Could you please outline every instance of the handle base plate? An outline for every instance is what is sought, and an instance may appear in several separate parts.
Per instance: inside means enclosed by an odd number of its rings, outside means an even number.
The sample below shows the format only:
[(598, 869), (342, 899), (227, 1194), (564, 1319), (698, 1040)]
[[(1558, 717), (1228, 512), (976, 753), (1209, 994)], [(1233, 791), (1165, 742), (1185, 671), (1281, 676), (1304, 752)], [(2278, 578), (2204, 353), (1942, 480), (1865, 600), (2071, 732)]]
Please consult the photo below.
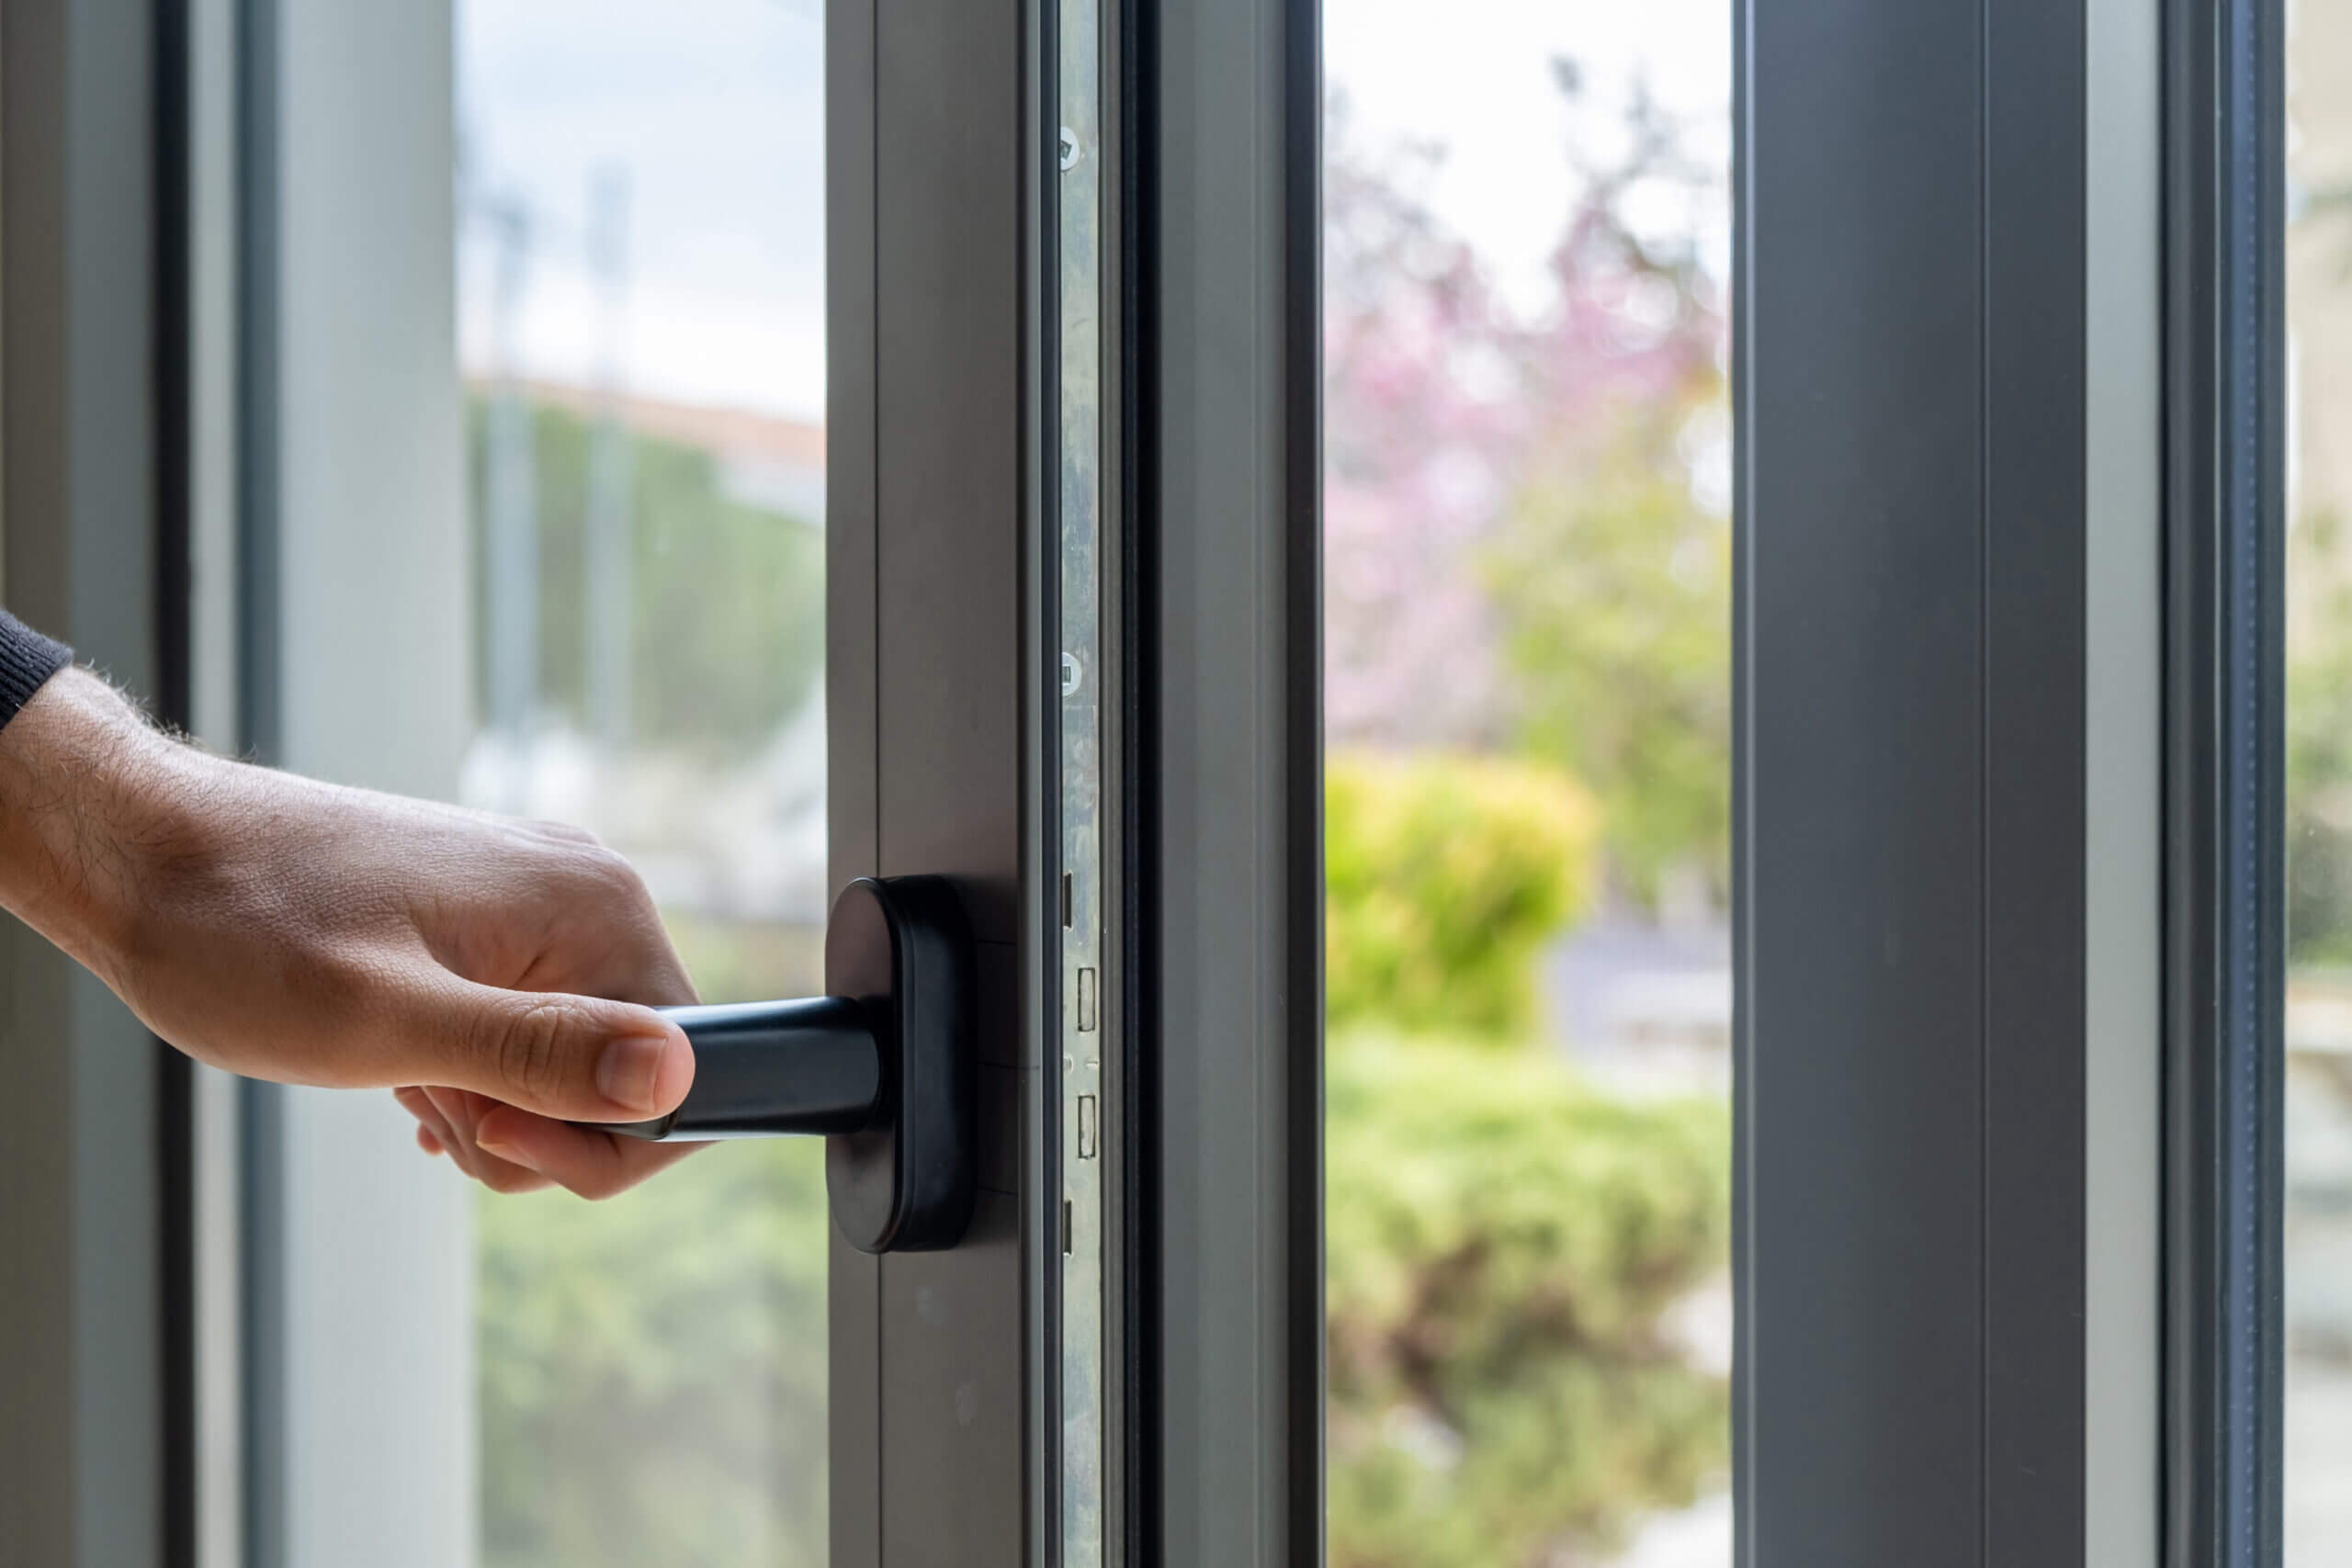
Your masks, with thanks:
[(865, 1252), (942, 1250), (956, 1246), (968, 1224), (975, 1200), (974, 987), (970, 933), (959, 899), (948, 881), (935, 876), (860, 879), (845, 887), (834, 905), (826, 933), (826, 987), (831, 995), (855, 999), (873, 1025), (886, 1078), (876, 1116), (865, 1130), (832, 1134), (827, 1140), (828, 1185), (832, 1218), (845, 1239)]

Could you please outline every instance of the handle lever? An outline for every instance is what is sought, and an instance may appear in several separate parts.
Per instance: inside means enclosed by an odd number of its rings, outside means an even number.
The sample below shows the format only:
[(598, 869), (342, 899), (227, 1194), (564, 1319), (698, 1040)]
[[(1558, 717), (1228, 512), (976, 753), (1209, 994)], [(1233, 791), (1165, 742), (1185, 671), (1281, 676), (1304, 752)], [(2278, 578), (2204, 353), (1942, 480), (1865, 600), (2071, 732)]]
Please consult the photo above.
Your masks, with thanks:
[(667, 1116), (645, 1122), (592, 1124), (615, 1134), (658, 1141), (826, 1134), (829, 1204), (844, 1238), (865, 1252), (946, 1249), (962, 1238), (975, 1198), (972, 940), (958, 898), (944, 878), (913, 876), (851, 882), (836, 901), (828, 925), (825, 998), (663, 1009), (684, 1030), (696, 1053), (695, 1079), (684, 1101)]
[(858, 1003), (844, 997), (826, 997), (750, 1003), (673, 1007), (658, 1010), (681, 1026), (695, 1051), (695, 1077), (687, 1099), (666, 1117), (603, 1127), (615, 1134), (654, 1141), (720, 1139), (857, 1132), (870, 1125), (881, 1111), (885, 1083), (880, 1043)]

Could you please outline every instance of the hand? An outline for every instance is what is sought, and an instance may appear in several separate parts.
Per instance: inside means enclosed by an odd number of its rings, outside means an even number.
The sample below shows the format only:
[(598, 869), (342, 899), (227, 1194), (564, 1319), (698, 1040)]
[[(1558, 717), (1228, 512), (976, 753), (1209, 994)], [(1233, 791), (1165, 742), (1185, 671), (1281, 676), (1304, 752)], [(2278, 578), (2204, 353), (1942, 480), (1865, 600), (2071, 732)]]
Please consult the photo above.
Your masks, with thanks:
[(586, 832), (329, 784), (216, 758), (156, 733), (97, 677), (68, 670), (47, 682), (0, 734), (0, 901), (96, 973), (162, 1038), (198, 1059), (245, 1076), (333, 1088), (391, 1087), (419, 1122), (418, 1142), (502, 1192), (558, 1183), (590, 1198), (619, 1192), (695, 1146), (646, 1144), (567, 1124), (663, 1115), (685, 1097), (695, 1066), (684, 1033), (651, 1008), (695, 998), (639, 878)]

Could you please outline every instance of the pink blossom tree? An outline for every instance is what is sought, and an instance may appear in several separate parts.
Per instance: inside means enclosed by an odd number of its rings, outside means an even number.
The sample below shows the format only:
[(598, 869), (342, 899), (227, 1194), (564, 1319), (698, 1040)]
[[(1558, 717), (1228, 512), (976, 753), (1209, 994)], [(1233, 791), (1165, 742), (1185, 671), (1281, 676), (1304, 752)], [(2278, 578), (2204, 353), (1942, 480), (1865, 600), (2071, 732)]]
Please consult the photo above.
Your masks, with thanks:
[(1426, 144), (1376, 152), (1357, 144), (1343, 109), (1331, 118), (1325, 201), (1327, 728), (1337, 744), (1521, 746), (1571, 766), (1602, 799), (1611, 891), (1648, 902), (1664, 876), (1686, 862), (1719, 886), (1728, 774), (1728, 523), (1701, 481), (1724, 447), (1724, 310), (1704, 249), (1724, 203), (1721, 171), (1687, 152), (1688, 130), (1636, 84), (1622, 103), (1590, 104), (1572, 66), (1556, 71), (1577, 130), (1567, 149), (1577, 185), (1552, 261), (1552, 297), (1532, 310), (1506, 304), (1474, 250), (1432, 216), (1423, 192), (1443, 152)]

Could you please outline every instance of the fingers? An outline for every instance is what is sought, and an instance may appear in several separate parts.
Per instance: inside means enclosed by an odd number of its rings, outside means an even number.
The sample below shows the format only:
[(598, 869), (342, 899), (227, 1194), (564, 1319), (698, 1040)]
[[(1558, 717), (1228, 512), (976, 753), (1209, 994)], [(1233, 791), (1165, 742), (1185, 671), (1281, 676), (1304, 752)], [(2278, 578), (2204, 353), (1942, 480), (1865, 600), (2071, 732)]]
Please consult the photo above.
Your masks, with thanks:
[(705, 1145), (694, 1143), (650, 1143), (572, 1125), (505, 1106), (493, 1106), (481, 1118), (475, 1135), (481, 1146), (506, 1162), (537, 1172), (582, 1197), (599, 1200), (618, 1194)]
[(557, 1183), (582, 1197), (599, 1201), (625, 1190), (704, 1145), (697, 1144), (650, 1144), (582, 1128), (504, 1106), (469, 1091), (444, 1088), (396, 1089), (395, 1099), (418, 1120), (418, 1144), (427, 1153), (445, 1152), (468, 1174), (498, 1192), (524, 1192)]
[(503, 1193), (518, 1193), (538, 1190), (549, 1184), (547, 1178), (528, 1168), (505, 1159), (482, 1147), (478, 1133), (479, 1121), (498, 1102), (464, 1089), (427, 1087), (427, 1097), (443, 1113), (452, 1126), (468, 1172), (492, 1190)]
[(467, 1174), (496, 1192), (517, 1193), (540, 1190), (549, 1184), (547, 1177), (481, 1149), (473, 1131), (480, 1115), (493, 1103), (465, 1090), (436, 1087), (395, 1090), (396, 1099), (419, 1120), (420, 1127)]
[(423, 1061), (413, 1077), (452, 1085), (547, 1117), (565, 1121), (617, 1122), (650, 1119), (665, 1114), (683, 1100), (694, 1078), (693, 1051), (682, 1029), (648, 1007), (570, 994), (513, 991), (452, 978), (434, 989), (414, 1027)]
[(420, 1146), (428, 1156), (451, 1152), (455, 1143), (454, 1134), (437, 1109), (434, 1107), (423, 1088), (405, 1087), (394, 1089), (395, 1100), (417, 1120), (417, 1139)]

